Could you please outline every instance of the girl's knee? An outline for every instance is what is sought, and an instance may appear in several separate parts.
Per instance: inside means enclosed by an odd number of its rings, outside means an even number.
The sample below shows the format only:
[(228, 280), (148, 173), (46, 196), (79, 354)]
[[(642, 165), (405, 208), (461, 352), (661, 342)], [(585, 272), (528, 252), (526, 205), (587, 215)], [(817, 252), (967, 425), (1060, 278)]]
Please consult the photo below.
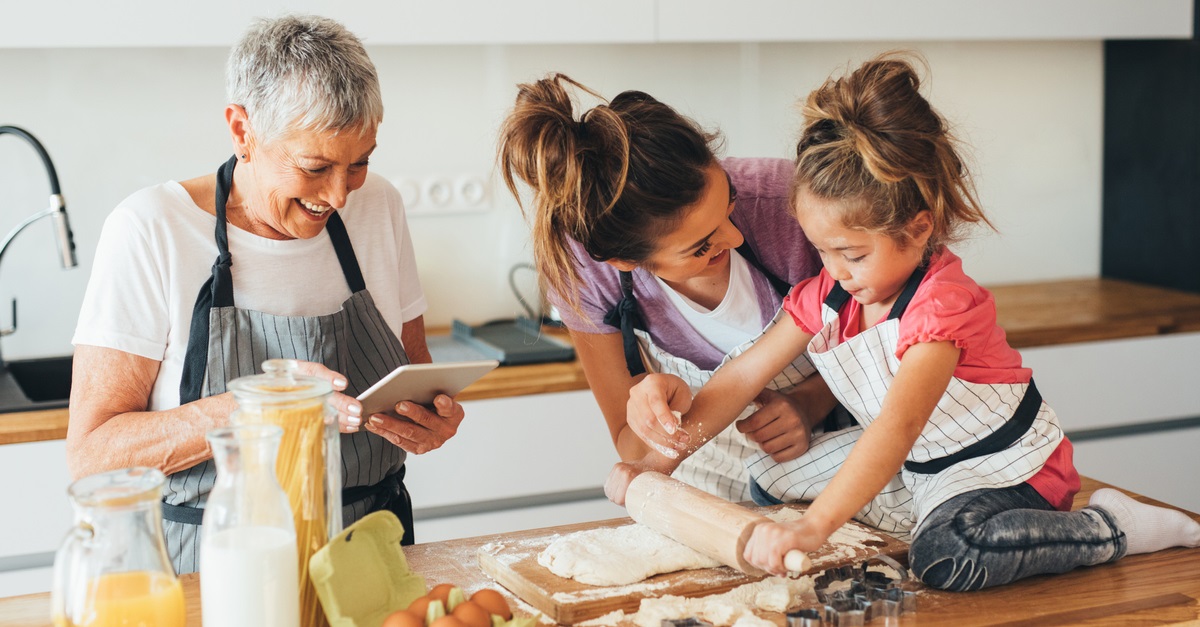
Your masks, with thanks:
[(965, 555), (960, 544), (953, 542), (945, 542), (948, 538), (943, 537), (933, 529), (925, 529), (910, 545), (909, 563), (912, 574), (924, 584), (937, 589), (952, 591), (967, 591), (981, 589), (987, 585), (987, 569), (973, 559)]

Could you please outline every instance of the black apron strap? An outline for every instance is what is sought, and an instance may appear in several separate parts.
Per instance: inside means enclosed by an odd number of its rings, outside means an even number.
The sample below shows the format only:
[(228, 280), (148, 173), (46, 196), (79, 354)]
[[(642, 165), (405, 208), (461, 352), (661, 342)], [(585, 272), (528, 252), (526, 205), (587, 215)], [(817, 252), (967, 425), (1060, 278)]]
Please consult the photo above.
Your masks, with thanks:
[(925, 462), (906, 461), (903, 466), (911, 472), (922, 474), (935, 474), (962, 461), (1002, 451), (1020, 439), (1032, 425), (1040, 410), (1042, 398), (1031, 378), (1025, 394), (1020, 402), (1011, 419), (994, 432), (973, 444), (950, 455)]
[(188, 341), (180, 384), (180, 406), (197, 400), (202, 397), (204, 378), (207, 370), (209, 339), (209, 313), (212, 308), (233, 306), (233, 288), (231, 274), (232, 259), (229, 253), (226, 214), (226, 203), (232, 184), (233, 172), (238, 157), (233, 156), (218, 169), (215, 196), (215, 211), (216, 215), (215, 240), (218, 250), (218, 255), (212, 267), (211, 275), (201, 288), (194, 304)]
[(161, 502), (163, 520), (198, 526), (202, 524), (204, 509), (190, 506), (174, 505), (165, 502)]
[(411, 545), (415, 543), (413, 512), (411, 498), (403, 482), (406, 471), (406, 464), (395, 473), (386, 477), (375, 485), (347, 488), (342, 491), (343, 507), (371, 498), (375, 498), (367, 513), (384, 510), (390, 511), (397, 516), (404, 528), (404, 534), (401, 540), (401, 545)]
[(927, 272), (927, 265), (923, 263), (916, 268), (907, 281), (901, 293), (894, 304), (888, 315), (888, 319), (899, 319), (903, 314), (911, 301)]
[(332, 243), (344, 276), (351, 292), (356, 293), (366, 289), (365, 282), (345, 226), (338, 213), (334, 211), (327, 220), (326, 228)]
[(781, 298), (786, 298), (791, 289), (791, 285), (787, 282), (767, 270), (761, 263), (747, 241), (745, 241), (736, 250), (748, 263), (766, 277), (773, 288)]
[(638, 347), (637, 339), (634, 333), (635, 328), (644, 329), (632, 287), (632, 273), (627, 271), (620, 271), (620, 280), (622, 297), (615, 307), (604, 317), (604, 322), (609, 325), (620, 328), (623, 342), (623, 349), (627, 368), (631, 376), (637, 376), (646, 372)]

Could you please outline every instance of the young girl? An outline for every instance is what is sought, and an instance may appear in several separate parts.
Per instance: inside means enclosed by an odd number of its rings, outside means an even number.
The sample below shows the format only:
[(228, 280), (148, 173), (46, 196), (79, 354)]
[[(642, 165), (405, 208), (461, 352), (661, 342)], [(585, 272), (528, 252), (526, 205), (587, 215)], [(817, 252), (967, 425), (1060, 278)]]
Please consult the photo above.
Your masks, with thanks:
[[(974, 590), (1031, 576), (1113, 561), (1125, 555), (1200, 544), (1200, 525), (1181, 512), (1141, 504), (1115, 490), (1098, 490), (1085, 509), (1069, 512), (1079, 481), (1068, 440), (998, 325), (991, 295), (963, 273), (961, 260), (946, 247), (969, 224), (988, 223), (975, 198), (971, 181), (943, 121), (920, 94), (918, 76), (905, 60), (889, 55), (868, 62), (847, 77), (828, 81), (808, 97), (791, 196), (798, 220), (825, 265), (819, 276), (799, 283), (784, 302), (791, 319), (782, 321), (751, 349), (719, 371), (692, 401), (686, 387), (664, 375), (647, 378), (632, 394), (629, 415), (636, 432), (658, 432), (694, 446), (727, 423), (749, 393), (804, 351), (840, 401), (866, 427), (844, 463), (799, 521), (758, 526), (744, 554), (750, 562), (773, 573), (783, 573), (782, 556), (790, 549), (815, 550), (901, 471), (915, 524), (909, 558), (914, 573), (926, 584), (943, 589)], [(766, 491), (776, 493), (809, 464), (803, 457), (790, 463), (752, 463), (751, 474)], [(644, 468), (668, 471), (676, 461), (652, 455), (639, 464), (617, 465), (606, 488), (619, 503), (631, 476)], [(686, 411), (680, 425), (671, 410)]]

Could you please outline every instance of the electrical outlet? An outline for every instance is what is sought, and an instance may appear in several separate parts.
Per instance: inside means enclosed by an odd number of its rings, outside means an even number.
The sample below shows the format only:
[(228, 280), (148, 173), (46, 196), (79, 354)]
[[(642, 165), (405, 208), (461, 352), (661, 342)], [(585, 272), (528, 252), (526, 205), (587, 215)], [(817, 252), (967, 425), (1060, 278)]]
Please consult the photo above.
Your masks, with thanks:
[(420, 179), (402, 177), (391, 180), (403, 197), (407, 213), (411, 215), (430, 215), (485, 211), (491, 208), (491, 195), (490, 183), (487, 177), (468, 173), (466, 174), (451, 175), (433, 174)]

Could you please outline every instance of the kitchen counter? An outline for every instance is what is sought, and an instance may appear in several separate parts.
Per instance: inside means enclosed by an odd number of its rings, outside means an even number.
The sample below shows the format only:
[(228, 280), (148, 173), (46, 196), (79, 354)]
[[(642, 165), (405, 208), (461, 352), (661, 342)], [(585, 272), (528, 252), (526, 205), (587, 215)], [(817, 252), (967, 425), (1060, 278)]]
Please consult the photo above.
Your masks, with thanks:
[[(923, 590), (919, 593), (917, 614), (902, 616), (899, 625), (1066, 625), (1195, 624), (1200, 615), (1200, 549), (1175, 548), (1151, 554), (1132, 556), (1113, 564), (1077, 569), (1066, 574), (1041, 576), (980, 592), (958, 593)], [(475, 556), (478, 548), (492, 542), (506, 542), (507, 534), (501, 534), (405, 547), (405, 554), (411, 568), (425, 577), (428, 586), (449, 581), (469, 592), (482, 587), (499, 587), (480, 570)], [(0, 622), (11, 627), (44, 627), (49, 625), (49, 593), (0, 599)], [(199, 583), (197, 575), (182, 576), (189, 627), (200, 627)], [(1083, 506), (1092, 492), (1106, 484), (1084, 477), (1082, 490), (1076, 498), (1075, 508)], [(582, 523), (547, 530), (566, 533), (592, 527), (596, 523)], [(520, 611), (531, 614), (533, 610), (522, 602), (512, 604)], [(1162, 505), (1158, 501), (1138, 496), (1141, 501)], [(1199, 521), (1200, 515), (1190, 514)]]
[[(989, 288), (995, 296), (999, 321), (1013, 347), (1020, 348), (1200, 331), (1200, 295), (1111, 279), (1079, 279), (994, 286)], [(577, 361), (502, 367), (493, 371), (463, 391), (457, 398), (465, 401), (587, 389), (587, 383), (581, 365)], [(65, 438), (68, 412), (64, 409), (0, 414), (0, 444), (32, 442)], [(568, 335), (562, 330), (553, 329), (546, 331), (566, 340)], [(448, 329), (431, 328), (429, 334), (448, 333)]]

